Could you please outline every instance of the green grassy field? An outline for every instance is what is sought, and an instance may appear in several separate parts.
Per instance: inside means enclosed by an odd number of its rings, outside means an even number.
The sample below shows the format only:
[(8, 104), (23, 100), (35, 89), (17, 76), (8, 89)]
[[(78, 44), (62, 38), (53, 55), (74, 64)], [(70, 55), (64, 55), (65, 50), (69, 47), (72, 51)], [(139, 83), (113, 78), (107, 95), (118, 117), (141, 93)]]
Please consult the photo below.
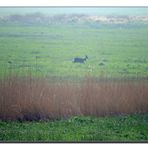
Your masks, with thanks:
[(4, 121), (0, 121), (0, 141), (7, 142), (147, 142), (148, 138), (148, 114), (137, 114), (133, 115), (124, 115), (109, 117), (98, 117), (100, 118), (92, 117), (75, 117), (63, 120), (51, 121), (42, 121), (24, 122), (20, 123), (20, 122), (9, 121), (5, 122)]
[[(140, 28), (116, 28), (110, 27), (98, 28), (90, 26), (72, 25), (55, 25), (45, 26), (28, 26), (16, 25), (12, 25), (4, 26), (0, 26), (0, 70), (0, 76), (5, 76), (11, 73), (17, 73), (17, 75), (24, 75), (30, 73), (37, 76), (56, 77), (71, 78), (88, 76), (99, 77), (103, 76), (108, 77), (148, 77), (148, 57), (147, 50), (148, 44), (147, 40), (148, 36), (148, 27)], [(89, 59), (87, 60), (85, 64), (77, 64), (72, 62), (74, 57), (83, 57), (87, 55)], [(11, 64), (8, 63), (10, 60)]]

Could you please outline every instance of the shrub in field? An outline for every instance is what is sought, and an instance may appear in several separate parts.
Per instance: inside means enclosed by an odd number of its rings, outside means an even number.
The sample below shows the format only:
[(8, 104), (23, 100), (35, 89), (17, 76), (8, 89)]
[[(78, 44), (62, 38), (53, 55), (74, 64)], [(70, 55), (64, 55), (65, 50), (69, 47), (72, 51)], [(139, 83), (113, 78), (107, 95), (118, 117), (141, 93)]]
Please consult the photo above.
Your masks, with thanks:
[(26, 78), (11, 77), (0, 81), (0, 119), (5, 120), (38, 120), (53, 119), (66, 118), (71, 116), (80, 115), (85, 115), (100, 116), (116, 114), (127, 114), (141, 112), (148, 112), (148, 85), (146, 81), (142, 80), (135, 80), (137, 81), (129, 80), (96, 80), (92, 78), (88, 78), (80, 83), (64, 82), (51, 82), (46, 79), (39, 79), (30, 77)]

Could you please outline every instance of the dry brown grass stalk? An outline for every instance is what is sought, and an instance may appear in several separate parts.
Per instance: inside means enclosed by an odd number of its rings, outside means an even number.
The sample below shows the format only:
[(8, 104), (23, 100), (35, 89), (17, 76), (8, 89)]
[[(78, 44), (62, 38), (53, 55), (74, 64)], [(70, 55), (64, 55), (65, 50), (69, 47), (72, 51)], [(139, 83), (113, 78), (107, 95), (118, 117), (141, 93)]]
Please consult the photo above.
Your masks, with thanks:
[(5, 80), (0, 80), (0, 119), (5, 120), (31, 120), (50, 119), (65, 118), (76, 115), (86, 115), (101, 116), (115, 114), (127, 114), (139, 112), (148, 112), (148, 82), (141, 80), (136, 81), (120, 80), (107, 80), (97, 81), (93, 79), (89, 78), (81, 83), (68, 83), (63, 82), (57, 83), (51, 83), (47, 80), (43, 79), (23, 78), (12, 77)]

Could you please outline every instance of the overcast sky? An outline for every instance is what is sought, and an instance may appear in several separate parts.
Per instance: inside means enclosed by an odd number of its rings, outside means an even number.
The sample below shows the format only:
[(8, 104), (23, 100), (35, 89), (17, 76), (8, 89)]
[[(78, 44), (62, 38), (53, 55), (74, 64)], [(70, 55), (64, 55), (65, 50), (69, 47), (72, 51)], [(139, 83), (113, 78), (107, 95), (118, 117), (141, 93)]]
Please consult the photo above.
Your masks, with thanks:
[(16, 14), (20, 13), (18, 14), (34, 13), (38, 12), (48, 14), (82, 14), (99, 15), (147, 15), (148, 17), (148, 7), (137, 8), (137, 7), (132, 8), (130, 7), (126, 8), (120, 7), (101, 7), (66, 7), (68, 8), (64, 7), (47, 7), (25, 8), (7, 8), (1, 7), (0, 10), (0, 15)]

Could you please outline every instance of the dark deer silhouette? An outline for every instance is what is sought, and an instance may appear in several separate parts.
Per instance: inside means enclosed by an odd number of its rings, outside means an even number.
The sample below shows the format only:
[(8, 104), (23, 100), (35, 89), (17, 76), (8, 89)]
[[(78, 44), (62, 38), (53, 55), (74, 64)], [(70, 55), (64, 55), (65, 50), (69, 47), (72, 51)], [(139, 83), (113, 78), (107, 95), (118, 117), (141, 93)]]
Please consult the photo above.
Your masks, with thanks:
[(85, 58), (81, 58), (77, 57), (73, 59), (75, 60), (72, 62), (77, 63), (83, 63), (87, 60), (85, 59), (88, 59), (88, 56), (85, 56)]

